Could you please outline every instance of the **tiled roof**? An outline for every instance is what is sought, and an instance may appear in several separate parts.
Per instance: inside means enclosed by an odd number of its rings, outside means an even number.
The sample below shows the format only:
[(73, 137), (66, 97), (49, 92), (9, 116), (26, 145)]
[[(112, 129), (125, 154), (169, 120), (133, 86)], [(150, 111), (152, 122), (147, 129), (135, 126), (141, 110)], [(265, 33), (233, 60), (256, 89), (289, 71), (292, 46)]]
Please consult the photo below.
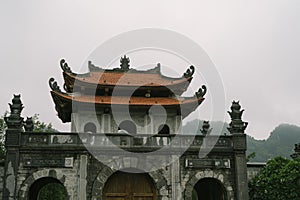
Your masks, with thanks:
[(173, 78), (165, 77), (160, 74), (148, 73), (141, 73), (107, 72), (91, 72), (85, 76), (79, 76), (75, 74), (64, 72), (64, 77), (67, 78), (68, 76), (76, 81), (92, 84), (105, 85), (112, 86), (116, 85), (131, 86), (149, 86), (153, 87), (158, 86), (167, 86), (190, 82), (192, 79), (192, 77), (184, 78), (186, 77), (178, 78)]
[(89, 103), (96, 104), (109, 105), (113, 104), (120, 105), (126, 105), (147, 106), (157, 105), (168, 106), (172, 106), (186, 104), (192, 104), (194, 103), (198, 105), (199, 104), (205, 99), (203, 98), (191, 97), (183, 98), (181, 97), (177, 99), (178, 98), (172, 97), (154, 97), (150, 98), (142, 97), (137, 97), (109, 96), (91, 96), (85, 95), (73, 96), (55, 91), (52, 91), (52, 94), (60, 97), (66, 100), (83, 103)]

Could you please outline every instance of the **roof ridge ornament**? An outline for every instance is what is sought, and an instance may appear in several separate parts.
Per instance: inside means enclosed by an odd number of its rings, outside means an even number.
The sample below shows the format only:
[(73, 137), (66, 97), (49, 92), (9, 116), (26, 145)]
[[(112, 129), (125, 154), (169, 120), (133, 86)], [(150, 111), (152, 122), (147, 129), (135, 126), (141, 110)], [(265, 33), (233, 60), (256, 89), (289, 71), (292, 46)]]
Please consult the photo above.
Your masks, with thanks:
[(192, 64), (186, 71), (183, 75), (183, 77), (188, 78), (192, 77), (192, 75), (193, 75), (195, 71), (195, 68)]
[(10, 110), (11, 111), (9, 116), (5, 116), (4, 119), (6, 124), (9, 130), (10, 129), (22, 129), (22, 126), (23, 118), (21, 117), (21, 113), (24, 107), (21, 100), (21, 96), (20, 94), (16, 95), (14, 93), (13, 97), (14, 96), (12, 100), (12, 104), (10, 103), (9, 102)]
[(25, 131), (33, 131), (34, 127), (34, 122), (32, 118), (33, 117), (26, 117), (28, 118), (24, 121), (23, 125), (24, 123), (24, 127)]
[(65, 72), (72, 73), (71, 69), (70, 68), (65, 60), (66, 59), (61, 59), (60, 61), (60, 65), (63, 71)]
[(245, 130), (248, 124), (248, 122), (246, 122), (242, 121), (242, 117), (244, 110), (243, 108), (241, 111), (241, 105), (240, 107), (239, 101), (233, 101), (231, 107), (230, 106), (231, 111), (228, 111), (229, 114), (231, 118), (231, 121), (228, 128), (227, 128), (231, 134), (240, 133), (244, 133)]
[(212, 130), (212, 128), (210, 128), (210, 126), (209, 121), (205, 121), (204, 119), (202, 126), (202, 129), (200, 130), (201, 132), (204, 136), (209, 135), (210, 135), (210, 134)]
[(201, 88), (199, 88), (197, 92), (195, 94), (197, 98), (198, 98), (202, 97), (202, 99), (205, 95), (207, 91), (207, 89), (205, 85), (202, 85)]
[(120, 65), (121, 69), (125, 71), (129, 70), (130, 64), (129, 65), (130, 61), (129, 57), (128, 56), (127, 58), (125, 54), (123, 58), (122, 56), (120, 60)]
[(49, 81), (49, 85), (52, 90), (52, 91), (61, 92), (61, 91), (57, 83), (54, 78), (50, 78)]

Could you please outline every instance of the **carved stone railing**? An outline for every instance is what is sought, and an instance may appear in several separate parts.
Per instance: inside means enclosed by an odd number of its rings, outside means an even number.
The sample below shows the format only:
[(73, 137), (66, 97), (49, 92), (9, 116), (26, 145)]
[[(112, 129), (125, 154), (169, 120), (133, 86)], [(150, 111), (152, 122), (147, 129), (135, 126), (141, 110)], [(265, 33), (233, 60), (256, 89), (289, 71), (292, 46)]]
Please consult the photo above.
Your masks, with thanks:
[(108, 148), (116, 146), (127, 149), (134, 148), (140, 148), (138, 149), (148, 148), (157, 149), (155, 148), (169, 147), (180, 148), (199, 149), (200, 147), (215, 148), (232, 149), (233, 145), (231, 136), (217, 136), (211, 135), (207, 136), (199, 135), (185, 135), (181, 134), (173, 135), (150, 135), (146, 134), (132, 135), (116, 133), (109, 133), (105, 134), (97, 133), (63, 133), (59, 132), (51, 133), (46, 133), (24, 132), (21, 136), (20, 147), (40, 147), (38, 148), (46, 147), (55, 147), (59, 146), (74, 147), (82, 147), (84, 146), (89, 147)]

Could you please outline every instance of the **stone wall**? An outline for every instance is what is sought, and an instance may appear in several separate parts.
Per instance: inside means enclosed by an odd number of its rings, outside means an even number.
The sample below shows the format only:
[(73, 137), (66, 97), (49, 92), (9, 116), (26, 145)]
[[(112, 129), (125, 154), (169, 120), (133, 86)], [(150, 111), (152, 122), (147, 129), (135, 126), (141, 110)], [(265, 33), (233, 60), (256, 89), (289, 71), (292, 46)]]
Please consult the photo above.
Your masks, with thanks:
[[(234, 193), (236, 189), (235, 182), (235, 173), (234, 166), (227, 167), (221, 168), (200, 167), (190, 168), (185, 167), (184, 160), (188, 158), (191, 156), (186, 156), (185, 159), (181, 159), (181, 186), (183, 190), (183, 199), (187, 200), (191, 200), (193, 188), (197, 183), (200, 180), (204, 178), (212, 178), (218, 180), (224, 187), (226, 191), (228, 200), (233, 200), (236, 198), (235, 197)], [(205, 159), (209, 160), (210, 159), (214, 160), (221, 159), (225, 159), (227, 158), (232, 164), (233, 162), (233, 157), (229, 155), (220, 156), (208, 155)]]
[(3, 182), (4, 178), (3, 180), (4, 172), (4, 164), (5, 164), (4, 160), (0, 160), (0, 199), (2, 199), (3, 191)]
[[(74, 157), (74, 162), (72, 167), (66, 167), (44, 168), (46, 167), (30, 168), (24, 166), (24, 162), (28, 157), (34, 155), (24, 154), (19, 167), (18, 174), (17, 188), (18, 192), (18, 199), (26, 199), (30, 186), (37, 180), (44, 177), (52, 177), (61, 181), (65, 187), (71, 200), (80, 199), (101, 199), (102, 190), (106, 182), (115, 171), (113, 168), (117, 165), (124, 168), (135, 167), (131, 162), (126, 161), (122, 156), (114, 157), (115, 163), (110, 166), (107, 166), (96, 159), (91, 155), (79, 154)], [(158, 191), (159, 199), (168, 200), (175, 196), (181, 196), (181, 199), (189, 200), (194, 186), (197, 182), (203, 178), (213, 178), (219, 180), (224, 186), (226, 190), (228, 199), (231, 200), (235, 199), (234, 193), (235, 193), (234, 167), (214, 169), (206, 168), (190, 168), (185, 166), (186, 159), (194, 157), (187, 155), (183, 155), (178, 161), (178, 163), (174, 162), (162, 169), (152, 171), (149, 174), (156, 186)], [(247, 168), (248, 176), (248, 180), (251, 180), (261, 170), (265, 163), (248, 163)], [(1, 177), (0, 184), (0, 192), (2, 193), (4, 166), (3, 160), (0, 164), (0, 173)], [(227, 157), (232, 164), (234, 159), (230, 156), (223, 155), (225, 156), (209, 156), (206, 158), (217, 159), (223, 159)], [(62, 158), (72, 156), (69, 154), (59, 154)], [(113, 159), (108, 155), (103, 157), (103, 159)], [(84, 195), (85, 197), (79, 199), (79, 195)], [(39, 158), (35, 154), (35, 158)]]
[(249, 181), (255, 177), (266, 164), (267, 163), (247, 163), (247, 173), (248, 181)]
[[(29, 190), (31, 185), (36, 181), (42, 178), (52, 178), (62, 183), (66, 189), (68, 196), (70, 200), (77, 199), (78, 193), (80, 191), (78, 187), (80, 186), (80, 164), (81, 154), (74, 156), (73, 164), (67, 167), (61, 166), (54, 167), (55, 164), (50, 167), (42, 167), (44, 163), (40, 162), (41, 167), (36, 167), (27, 165), (25, 161), (27, 157), (37, 157), (38, 160), (38, 155), (26, 154), (21, 156), (25, 159), (22, 159), (19, 166), (17, 182), (17, 195), (19, 200), (23, 200), (27, 199)], [(46, 151), (42, 156), (46, 157), (50, 160), (56, 157), (55, 159), (59, 160), (58, 156), (54, 154), (49, 154), (48, 155)], [(67, 157), (70, 158), (70, 154), (60, 154), (61, 158), (64, 159)]]

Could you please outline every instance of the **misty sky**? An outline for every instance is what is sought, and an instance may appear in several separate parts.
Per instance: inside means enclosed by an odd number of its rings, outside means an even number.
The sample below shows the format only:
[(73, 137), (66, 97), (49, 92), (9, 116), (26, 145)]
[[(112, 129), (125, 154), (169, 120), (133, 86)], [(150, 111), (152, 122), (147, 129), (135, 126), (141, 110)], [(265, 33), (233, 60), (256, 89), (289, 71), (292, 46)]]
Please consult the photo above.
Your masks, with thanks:
[[(197, 43), (203, 48), (214, 63), (223, 80), (226, 97), (225, 103), (229, 109), (232, 100), (240, 100), (242, 106), (245, 110), (243, 120), (250, 122), (246, 133), (257, 138), (266, 138), (273, 129), (281, 123), (300, 125), (300, 94), (299, 90), (300, 62), (300, 0), (257, 0), (247, 1), (239, 0), (217, 1), (213, 0), (205, 1), (189, 1), (161, 0), (148, 1), (142, 0), (112, 1), (88, 0), (83, 1), (75, 0), (55, 0), (49, 1), (31, 0), (21, 1), (13, 0), (7, 1), (1, 0), (0, 5), (0, 47), (1, 85), (0, 112), (3, 113), (9, 109), (7, 103), (11, 101), (13, 93), (21, 93), (24, 106), (23, 116), (30, 116), (38, 112), (42, 121), (51, 122), (58, 130), (68, 130), (70, 125), (63, 125), (56, 115), (53, 102), (50, 96), (48, 81), (50, 77), (54, 77), (62, 87), (63, 82), (59, 62), (61, 58), (65, 58), (74, 72), (80, 71), (89, 54), (103, 42), (120, 33), (146, 27), (166, 29), (180, 33), (188, 37)], [(181, 73), (185, 71), (188, 66), (182, 66)], [(229, 117), (224, 118), (229, 122)]]

